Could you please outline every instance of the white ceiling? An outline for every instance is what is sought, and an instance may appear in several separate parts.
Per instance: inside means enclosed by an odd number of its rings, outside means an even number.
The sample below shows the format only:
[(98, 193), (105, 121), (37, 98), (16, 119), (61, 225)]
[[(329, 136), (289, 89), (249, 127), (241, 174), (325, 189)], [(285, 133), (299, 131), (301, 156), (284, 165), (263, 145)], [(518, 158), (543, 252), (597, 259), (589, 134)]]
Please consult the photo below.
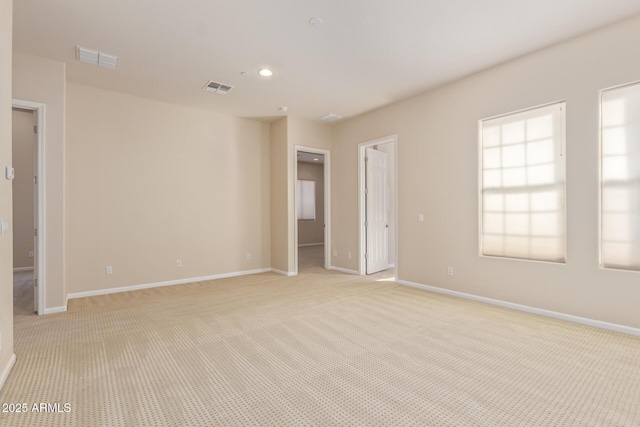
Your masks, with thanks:
[[(640, 13), (640, 2), (636, 0), (335, 0), (181, 0), (15, 0), (14, 5), (14, 46), (16, 50), (66, 62), (68, 81), (176, 103), (210, 109), (237, 116), (268, 119), (285, 114), (278, 108), (286, 105), (290, 116), (316, 119), (329, 112), (350, 117), (421, 92), (443, 83), (605, 25)], [(76, 45), (120, 56), (117, 72), (77, 62), (75, 56)], [(210, 80), (236, 86), (229, 94), (220, 96), (201, 89)], [(272, 68), (276, 74), (268, 79), (257, 76), (257, 70), (264, 65)], [(320, 17), (325, 23), (317, 28), (308, 24), (311, 17)]]

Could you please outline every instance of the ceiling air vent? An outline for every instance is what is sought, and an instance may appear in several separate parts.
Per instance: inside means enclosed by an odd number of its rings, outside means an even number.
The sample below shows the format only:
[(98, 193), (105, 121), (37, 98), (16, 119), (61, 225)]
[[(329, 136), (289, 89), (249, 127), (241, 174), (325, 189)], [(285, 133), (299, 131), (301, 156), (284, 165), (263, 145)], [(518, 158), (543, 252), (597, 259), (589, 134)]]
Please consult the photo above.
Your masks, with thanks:
[(94, 65), (113, 70), (117, 69), (118, 61), (119, 57), (113, 55), (98, 51), (78, 46), (76, 46), (77, 60), (83, 63)]
[(212, 81), (209, 81), (203, 88), (204, 90), (220, 94), (227, 94), (232, 88), (233, 90), (233, 86), (228, 85)]

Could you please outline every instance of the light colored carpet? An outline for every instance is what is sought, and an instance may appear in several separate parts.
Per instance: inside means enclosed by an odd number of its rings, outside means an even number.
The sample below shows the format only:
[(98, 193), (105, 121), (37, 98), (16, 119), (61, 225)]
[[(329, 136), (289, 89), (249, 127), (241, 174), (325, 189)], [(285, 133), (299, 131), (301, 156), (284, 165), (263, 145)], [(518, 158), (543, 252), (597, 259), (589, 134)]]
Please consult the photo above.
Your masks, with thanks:
[(15, 272), (14, 275), (13, 285), (14, 299), (14, 316), (19, 315), (34, 315), (34, 292), (33, 271), (28, 271), (26, 272)]
[(298, 248), (298, 268), (299, 273), (316, 273), (321, 272), (324, 268), (324, 245), (318, 245), (316, 246), (304, 246)]
[(383, 275), (360, 277), (320, 270), (288, 278), (271, 273), (72, 300), (67, 313), (40, 317), (15, 312), (16, 365), (0, 395), (0, 402), (71, 403), (71, 413), (0, 414), (1, 426), (320, 426), (341, 425), (364, 426), (640, 426), (640, 339), (633, 337), (462, 300), (397, 285)]

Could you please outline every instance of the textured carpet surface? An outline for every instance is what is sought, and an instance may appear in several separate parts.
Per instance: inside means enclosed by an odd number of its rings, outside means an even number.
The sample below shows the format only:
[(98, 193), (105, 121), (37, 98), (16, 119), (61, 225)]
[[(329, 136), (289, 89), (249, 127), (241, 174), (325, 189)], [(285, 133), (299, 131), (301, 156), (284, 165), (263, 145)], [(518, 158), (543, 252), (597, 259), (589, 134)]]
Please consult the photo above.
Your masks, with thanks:
[[(270, 273), (72, 300), (67, 313), (38, 317), (17, 309), (15, 319), (16, 365), (0, 395), (0, 403), (27, 403), (29, 413), (0, 413), (1, 426), (323, 426), (340, 425), (367, 426), (640, 426), (640, 339), (629, 336), (448, 297), (395, 284), (386, 274), (362, 277), (334, 273), (310, 266), (298, 277), (285, 277)], [(30, 412), (34, 403), (59, 403), (58, 412)], [(67, 402), (71, 412), (63, 412)]]

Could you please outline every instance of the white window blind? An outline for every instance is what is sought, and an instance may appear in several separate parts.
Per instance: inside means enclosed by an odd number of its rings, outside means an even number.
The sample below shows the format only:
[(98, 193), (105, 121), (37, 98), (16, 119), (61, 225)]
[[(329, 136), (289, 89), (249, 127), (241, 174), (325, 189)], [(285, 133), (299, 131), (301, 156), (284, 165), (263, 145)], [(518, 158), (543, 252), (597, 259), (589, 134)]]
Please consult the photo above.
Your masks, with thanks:
[(315, 181), (309, 180), (297, 180), (296, 185), (296, 200), (297, 220), (316, 220), (315, 195)]
[(601, 95), (601, 249), (601, 263), (603, 267), (633, 270), (640, 270), (640, 83), (603, 91)]
[(481, 191), (480, 199), (481, 209), (481, 253), (485, 255), (558, 262), (565, 262), (565, 181), (564, 138), (565, 102), (554, 104), (480, 121)]

